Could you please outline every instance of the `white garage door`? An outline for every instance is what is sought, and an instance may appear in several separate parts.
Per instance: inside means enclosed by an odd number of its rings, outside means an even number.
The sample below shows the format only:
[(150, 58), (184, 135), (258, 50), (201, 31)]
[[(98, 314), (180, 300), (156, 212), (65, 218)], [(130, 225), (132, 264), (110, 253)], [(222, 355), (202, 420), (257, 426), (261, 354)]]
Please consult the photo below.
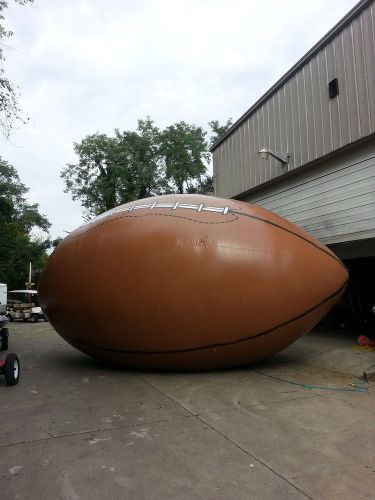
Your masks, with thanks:
[(295, 175), (287, 176), (276, 182), (248, 195), (242, 199), (266, 208), (288, 219), (308, 231), (326, 244), (331, 244), (365, 239), (375, 237), (375, 140), (365, 146), (358, 147), (356, 151), (346, 152), (335, 158), (315, 166), (307, 167)]

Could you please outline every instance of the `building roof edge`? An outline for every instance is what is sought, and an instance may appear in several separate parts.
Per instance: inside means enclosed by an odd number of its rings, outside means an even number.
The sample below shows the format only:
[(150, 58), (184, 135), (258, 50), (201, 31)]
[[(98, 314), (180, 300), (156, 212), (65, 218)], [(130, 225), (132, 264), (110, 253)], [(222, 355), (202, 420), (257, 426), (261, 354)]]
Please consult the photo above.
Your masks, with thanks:
[(325, 35), (293, 66), (264, 94), (230, 127), (228, 131), (213, 144), (210, 149), (211, 153), (228, 137), (250, 116), (280, 88), (302, 67), (323, 47), (330, 41), (348, 24), (369, 5), (375, 1), (373, 0), (361, 0)]

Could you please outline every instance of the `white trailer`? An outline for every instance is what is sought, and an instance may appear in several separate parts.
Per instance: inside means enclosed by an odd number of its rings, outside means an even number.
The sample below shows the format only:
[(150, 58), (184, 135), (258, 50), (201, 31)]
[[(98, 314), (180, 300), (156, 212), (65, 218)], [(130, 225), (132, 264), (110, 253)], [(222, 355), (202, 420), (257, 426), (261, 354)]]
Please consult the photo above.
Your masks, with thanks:
[(6, 314), (7, 306), (7, 284), (1, 283), (0, 284), (0, 315), (2, 314)]

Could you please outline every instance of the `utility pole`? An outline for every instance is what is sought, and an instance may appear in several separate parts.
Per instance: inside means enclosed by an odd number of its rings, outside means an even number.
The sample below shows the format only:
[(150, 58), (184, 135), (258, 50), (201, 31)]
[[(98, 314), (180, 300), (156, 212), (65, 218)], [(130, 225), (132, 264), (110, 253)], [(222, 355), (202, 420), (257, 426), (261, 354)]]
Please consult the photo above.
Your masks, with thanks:
[[(29, 266), (29, 273), (28, 282), (25, 283), (26, 287), (27, 290), (31, 290), (33, 285), (36, 284), (31, 282), (32, 276), (32, 266), (30, 261)], [(28, 293), (27, 296), (27, 302), (30, 304), (32, 302), (32, 298), (30, 293)]]

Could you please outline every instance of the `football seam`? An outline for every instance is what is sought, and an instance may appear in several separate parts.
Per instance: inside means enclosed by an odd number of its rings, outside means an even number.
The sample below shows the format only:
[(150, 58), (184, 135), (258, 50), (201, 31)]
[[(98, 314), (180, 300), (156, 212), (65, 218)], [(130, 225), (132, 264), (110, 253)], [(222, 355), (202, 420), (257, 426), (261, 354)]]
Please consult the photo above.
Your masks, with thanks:
[[(201, 224), (209, 224), (213, 225), (224, 224), (237, 221), (239, 218), (235, 213), (233, 219), (221, 221), (202, 221), (195, 219), (187, 217), (182, 216), (165, 214), (155, 213), (147, 213), (149, 214), (135, 215), (124, 215), (104, 221), (99, 224), (84, 231), (86, 233), (96, 229), (99, 227), (119, 219), (128, 218), (139, 218), (151, 216), (156, 216), (176, 218), (180, 219), (187, 220)], [(71, 238), (76, 238), (82, 236), (82, 233), (75, 235), (71, 234)], [(228, 213), (233, 213), (232, 211)]]
[(276, 330), (302, 318), (320, 307), (340, 293), (345, 289), (348, 283), (348, 279), (339, 289), (316, 305), (304, 312), (294, 317), (293, 318), (268, 329), (251, 336), (244, 337), (230, 342), (216, 343), (192, 348), (177, 350), (155, 351), (148, 351), (126, 350), (106, 348), (83, 342), (77, 340), (65, 335), (63, 337), (78, 345), (89, 347), (104, 351), (128, 355), (158, 355), (179, 354), (217, 348), (230, 346), (255, 339), (267, 335), (271, 334)]
[(243, 216), (269, 224), (297, 237), (310, 244), (319, 250), (320, 250), (340, 264), (347, 272), (346, 266), (343, 263), (337, 256), (333, 255), (328, 251), (303, 236), (299, 235), (299, 234), (280, 225), (275, 222), (270, 221), (261, 217), (249, 214), (246, 214), (231, 210), (230, 212), (239, 216)]
[[(137, 215), (124, 215), (104, 221), (97, 225), (83, 232), (86, 233), (96, 229), (101, 226), (119, 219), (128, 218), (139, 218), (151, 216), (156, 216), (178, 218), (178, 219), (187, 220), (201, 224), (205, 224), (214, 225), (230, 223), (239, 220), (240, 216), (246, 217), (255, 220), (269, 224), (282, 230), (297, 237), (310, 244), (333, 259), (343, 267), (347, 271), (346, 267), (339, 258), (329, 252), (310, 240), (276, 223), (261, 217), (249, 214), (246, 214), (230, 209), (228, 213), (233, 214), (235, 219), (220, 221), (202, 221), (187, 217), (175, 215), (156, 213), (152, 213)], [(82, 233), (75, 235), (71, 235), (71, 238), (81, 237)]]

